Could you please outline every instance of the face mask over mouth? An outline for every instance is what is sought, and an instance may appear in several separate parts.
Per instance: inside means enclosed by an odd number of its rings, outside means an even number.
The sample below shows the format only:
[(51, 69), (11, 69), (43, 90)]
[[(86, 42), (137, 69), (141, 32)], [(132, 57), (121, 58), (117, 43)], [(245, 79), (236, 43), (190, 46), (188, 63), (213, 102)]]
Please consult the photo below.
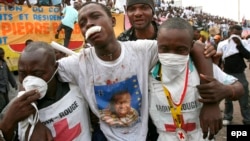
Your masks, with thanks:
[(47, 91), (48, 87), (48, 83), (52, 80), (57, 72), (58, 69), (57, 68), (51, 77), (47, 82), (42, 79), (38, 77), (29, 75), (26, 77), (24, 79), (22, 83), (22, 84), (25, 89), (25, 91), (28, 91), (36, 89), (40, 94), (40, 98), (38, 99), (42, 99), (45, 95)]
[(38, 99), (42, 99), (45, 95), (47, 91), (48, 86), (46, 82), (42, 79), (38, 77), (29, 75), (30, 76), (25, 77), (22, 83), (22, 84), (25, 89), (25, 91), (36, 90), (34, 89), (38, 90), (39, 94), (40, 92), (40, 98)]
[(159, 53), (158, 56), (162, 66), (162, 82), (165, 83), (163, 82), (167, 83), (173, 80), (181, 74), (185, 69), (187, 65), (187, 63), (189, 59), (189, 55), (183, 55), (168, 53)]

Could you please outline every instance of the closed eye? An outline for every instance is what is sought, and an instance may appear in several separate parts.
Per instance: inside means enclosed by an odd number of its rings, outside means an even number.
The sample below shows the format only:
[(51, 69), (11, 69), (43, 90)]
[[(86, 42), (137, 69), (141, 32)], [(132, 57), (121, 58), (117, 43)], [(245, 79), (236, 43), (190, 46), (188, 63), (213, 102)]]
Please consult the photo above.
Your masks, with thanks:
[(176, 50), (177, 53), (180, 54), (188, 54), (189, 53), (189, 49), (186, 47), (180, 46), (182, 47), (178, 47)]

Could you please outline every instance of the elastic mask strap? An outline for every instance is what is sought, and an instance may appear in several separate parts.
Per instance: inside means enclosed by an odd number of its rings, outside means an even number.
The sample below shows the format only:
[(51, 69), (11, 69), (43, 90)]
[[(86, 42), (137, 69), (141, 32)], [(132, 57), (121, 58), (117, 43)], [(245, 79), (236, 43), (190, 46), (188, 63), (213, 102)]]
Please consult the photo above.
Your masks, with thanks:
[(47, 82), (47, 84), (53, 79), (58, 70), (58, 68), (57, 68), (54, 73), (51, 77)]

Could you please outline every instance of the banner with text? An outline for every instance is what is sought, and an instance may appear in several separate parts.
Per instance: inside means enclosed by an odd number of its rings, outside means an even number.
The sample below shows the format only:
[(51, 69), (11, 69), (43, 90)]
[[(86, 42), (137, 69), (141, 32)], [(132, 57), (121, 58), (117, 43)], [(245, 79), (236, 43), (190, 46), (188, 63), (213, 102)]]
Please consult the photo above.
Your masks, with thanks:
[[(56, 40), (54, 37), (57, 29), (63, 16), (60, 16), (60, 12), (58, 7), (40, 7), (34, 6), (30, 8), (25, 5), (15, 5), (13, 9), (9, 9), (6, 5), (0, 4), (0, 45), (9, 45), (14, 51), (21, 52), (24, 46), (25, 41), (29, 39), (36, 41), (40, 41), (51, 42), (52, 40)], [(75, 24), (71, 39), (70, 46), (69, 48), (74, 49), (79, 48), (83, 43), (83, 38), (80, 31), (78, 24)], [(59, 37), (61, 37), (57, 41), (64, 39), (64, 34), (62, 31)]]
[[(17, 70), (17, 61), (20, 53), (24, 49), (26, 40), (30, 39), (34, 41), (44, 41), (50, 43), (51, 41), (55, 41), (59, 43), (63, 44), (64, 36), (64, 32), (63, 30), (60, 32), (59, 39), (55, 39), (55, 34), (58, 27), (63, 17), (59, 15), (61, 12), (58, 7), (50, 6), (52, 7), (41, 6), (43, 7), (33, 6), (30, 8), (26, 5), (15, 5), (11, 10), (5, 5), (0, 3), (0, 45), (5, 51), (5, 57), (8, 64), (11, 70)], [(76, 51), (82, 48), (84, 44), (84, 39), (79, 28), (78, 24), (75, 24), (74, 28), (69, 45), (69, 48)], [(113, 13), (112, 15), (116, 18), (116, 25), (114, 28), (116, 36), (120, 34), (120, 33), (124, 31), (124, 14), (117, 14)]]

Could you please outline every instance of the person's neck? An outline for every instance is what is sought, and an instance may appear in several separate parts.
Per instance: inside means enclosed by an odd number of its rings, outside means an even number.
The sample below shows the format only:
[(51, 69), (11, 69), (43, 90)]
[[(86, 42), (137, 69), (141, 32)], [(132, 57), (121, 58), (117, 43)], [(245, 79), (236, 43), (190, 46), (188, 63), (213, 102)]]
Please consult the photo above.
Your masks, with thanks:
[(135, 29), (135, 35), (137, 39), (150, 39), (154, 38), (155, 34), (155, 30), (153, 24), (151, 24), (146, 28), (141, 30)]
[(48, 89), (46, 93), (45, 97), (49, 99), (55, 99), (56, 98), (57, 86), (57, 81), (55, 77), (51, 80), (52, 81), (48, 83)]
[(116, 42), (109, 43), (108, 45), (101, 47), (95, 47), (95, 50), (97, 55), (101, 60), (108, 61), (113, 61), (117, 59), (117, 57), (118, 59), (121, 53), (121, 44), (120, 46), (119, 42), (115, 41)]

